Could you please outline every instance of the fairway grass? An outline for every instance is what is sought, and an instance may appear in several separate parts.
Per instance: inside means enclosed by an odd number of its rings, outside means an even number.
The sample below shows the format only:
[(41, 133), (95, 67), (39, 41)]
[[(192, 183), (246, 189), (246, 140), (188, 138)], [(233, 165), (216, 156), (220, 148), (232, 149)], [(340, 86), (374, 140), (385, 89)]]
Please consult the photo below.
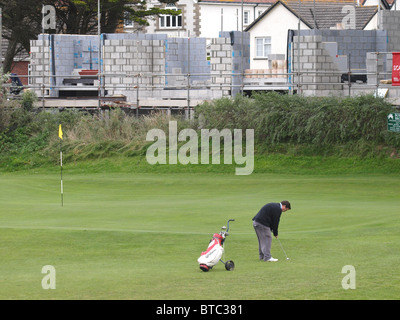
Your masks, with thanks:
[[(314, 175), (270, 174), (256, 173), (249, 176), (236, 176), (232, 174), (192, 173), (65, 173), (64, 178), (64, 206), (61, 208), (59, 172), (46, 173), (42, 170), (0, 174), (0, 299), (153, 299), (157, 300), (238, 299), (248, 300), (263, 299), (400, 299), (399, 175)], [(286, 260), (277, 240), (273, 238), (272, 255), (280, 260), (276, 263), (258, 262), (258, 244), (251, 220), (264, 203), (290, 200), (293, 209), (282, 214), (279, 230), (279, 238), (290, 260)], [(206, 274), (199, 269), (197, 259), (206, 248), (211, 238), (228, 219), (234, 219), (225, 245), (225, 259), (235, 260), (235, 271), (227, 272), (221, 262)], [(56, 271), (56, 289), (43, 290), (41, 269), (46, 265), (52, 265)], [(352, 265), (356, 272), (356, 288), (345, 290), (342, 286), (342, 279), (347, 275), (341, 272), (345, 265)]]

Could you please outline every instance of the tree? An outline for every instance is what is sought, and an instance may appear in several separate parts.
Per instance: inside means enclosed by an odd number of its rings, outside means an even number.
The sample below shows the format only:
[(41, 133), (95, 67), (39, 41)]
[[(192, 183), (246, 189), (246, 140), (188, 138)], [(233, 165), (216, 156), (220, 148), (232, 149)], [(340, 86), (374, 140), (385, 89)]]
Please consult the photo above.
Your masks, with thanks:
[(28, 1), (24, 0), (0, 0), (0, 7), (2, 7), (3, 13), (3, 37), (8, 40), (8, 46), (3, 66), (4, 71), (7, 72), (11, 70), (14, 57), (23, 50), (29, 53), (30, 47), (30, 40), (35, 39), (40, 32), (41, 28), (41, 0), (32, 0)]
[[(128, 18), (140, 25), (148, 25), (147, 18), (161, 14), (168, 14), (175, 15), (180, 13), (172, 10), (155, 8), (147, 9), (147, 4), (146, 0), (101, 0), (101, 31), (104, 33), (111, 33), (115, 31), (119, 24), (124, 18)], [(93, 33), (97, 28), (97, 20), (98, 0), (61, 0), (57, 1), (48, 1), (48, 4), (55, 4), (57, 14), (57, 18), (59, 22), (59, 31), (68, 34), (84, 34)], [(175, 3), (175, 0), (157, 0), (161, 3)]]
[[(4, 71), (8, 72), (11, 68), (13, 60), (17, 53), (23, 49), (28, 53), (30, 50), (30, 40), (37, 39), (38, 34), (42, 32), (42, 5), (53, 5), (56, 9), (57, 29), (53, 31), (57, 33), (74, 34), (93, 34), (97, 33), (98, 0), (0, 0), (0, 5), (3, 9), (3, 25), (4, 29), (3, 36), (9, 40), (9, 45), (5, 59), (4, 65)], [(180, 13), (179, 11), (155, 8), (147, 9), (147, 4), (146, 0), (100, 0), (101, 8), (101, 33), (113, 33), (124, 18), (128, 18), (140, 25), (147, 25), (147, 19), (153, 16), (163, 14), (176, 15)], [(175, 3), (178, 1), (170, 0), (157, 0), (162, 3)]]

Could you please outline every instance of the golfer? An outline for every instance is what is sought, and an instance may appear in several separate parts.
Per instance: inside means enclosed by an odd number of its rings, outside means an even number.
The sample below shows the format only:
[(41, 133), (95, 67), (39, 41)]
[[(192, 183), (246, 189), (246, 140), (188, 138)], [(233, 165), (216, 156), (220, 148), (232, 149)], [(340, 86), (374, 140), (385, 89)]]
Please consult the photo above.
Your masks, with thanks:
[(285, 200), (279, 203), (269, 203), (263, 206), (257, 214), (253, 219), (253, 226), (257, 235), (258, 239), (259, 247), (259, 259), (264, 261), (275, 262), (279, 260), (274, 258), (273, 258), (270, 253), (272, 241), (271, 231), (276, 238), (278, 238), (278, 228), (280, 219), (282, 212), (286, 212), (286, 211), (291, 209), (290, 202)]

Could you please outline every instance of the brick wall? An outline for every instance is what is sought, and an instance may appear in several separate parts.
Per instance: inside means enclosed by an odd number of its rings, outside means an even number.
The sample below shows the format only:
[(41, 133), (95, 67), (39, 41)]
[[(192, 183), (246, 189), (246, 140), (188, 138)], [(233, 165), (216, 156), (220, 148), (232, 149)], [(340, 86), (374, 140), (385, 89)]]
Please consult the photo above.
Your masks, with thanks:
[(11, 73), (14, 73), (18, 75), (23, 85), (28, 85), (28, 78), (26, 77), (20, 77), (23, 75), (27, 76), (28, 74), (28, 70), (29, 62), (27, 61), (17, 61), (15, 62), (14, 62), (11, 69)]

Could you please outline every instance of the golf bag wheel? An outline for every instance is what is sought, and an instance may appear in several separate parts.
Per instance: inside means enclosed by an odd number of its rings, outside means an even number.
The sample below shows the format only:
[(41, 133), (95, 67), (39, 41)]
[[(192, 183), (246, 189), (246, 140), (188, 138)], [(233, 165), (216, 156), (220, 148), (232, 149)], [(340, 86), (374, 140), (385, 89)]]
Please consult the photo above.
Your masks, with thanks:
[(231, 271), (234, 270), (235, 265), (233, 261), (231, 260), (229, 260), (225, 262), (225, 267), (227, 271)]
[(204, 264), (200, 264), (200, 269), (205, 272), (208, 272), (211, 268)]

